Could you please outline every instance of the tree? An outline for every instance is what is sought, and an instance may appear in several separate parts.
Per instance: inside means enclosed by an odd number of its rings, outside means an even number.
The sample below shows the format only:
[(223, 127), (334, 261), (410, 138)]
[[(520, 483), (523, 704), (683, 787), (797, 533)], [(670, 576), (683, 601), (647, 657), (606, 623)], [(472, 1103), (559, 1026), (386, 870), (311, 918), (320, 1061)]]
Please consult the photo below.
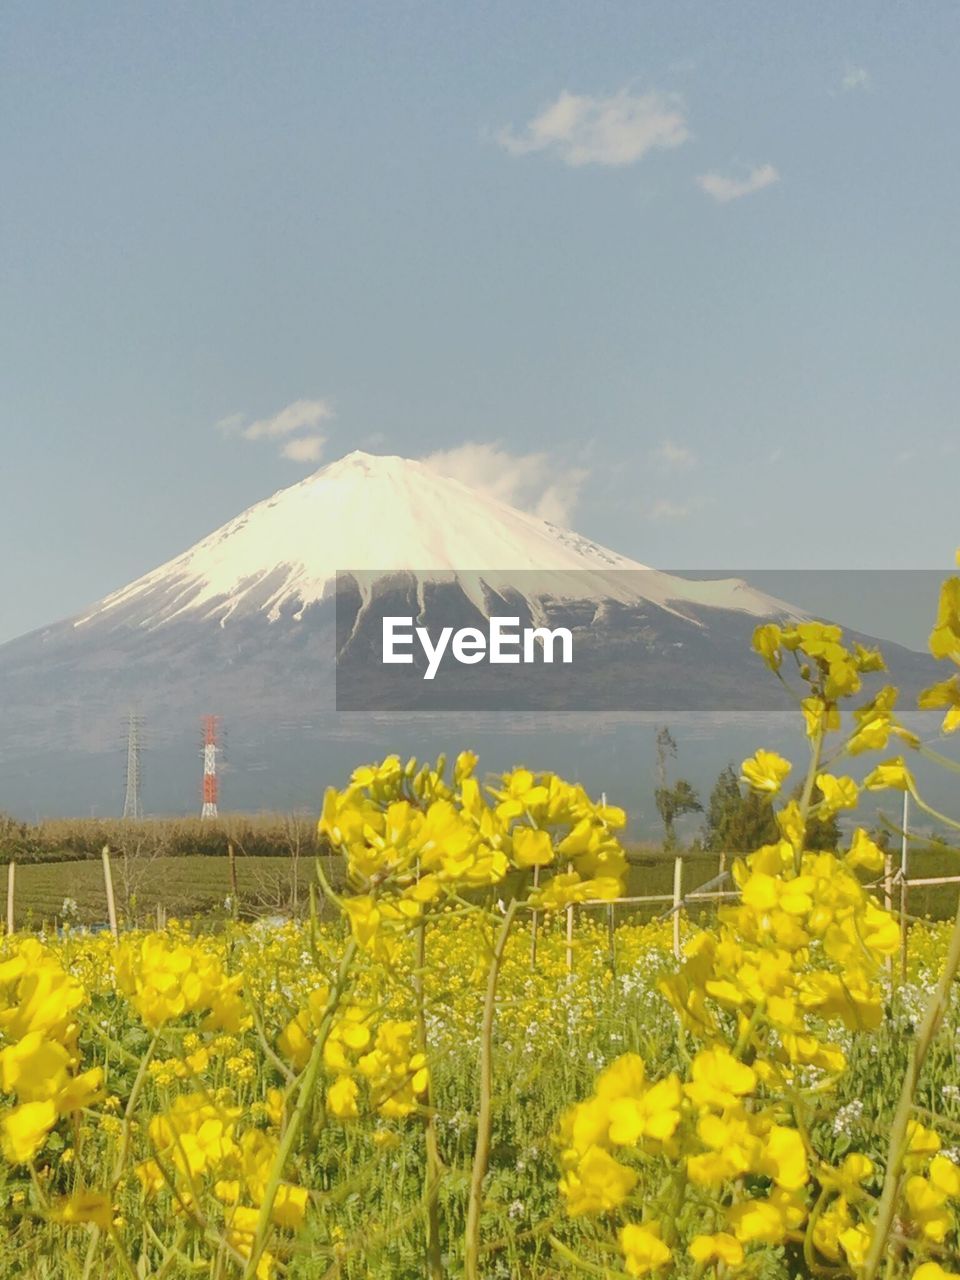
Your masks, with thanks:
[(731, 762), (722, 770), (712, 791), (708, 804), (704, 844), (709, 851), (746, 853), (777, 840), (779, 834), (771, 805), (767, 799), (751, 791), (743, 792), (736, 769)]
[[(769, 798), (741, 786), (738, 774), (733, 764), (728, 764), (719, 775), (709, 798), (704, 835), (704, 848), (718, 852), (750, 853), (764, 845), (774, 843), (781, 837)], [(826, 818), (810, 817), (807, 826), (807, 845), (811, 848), (830, 850), (839, 845), (841, 834), (837, 815)], [(792, 798), (799, 799), (800, 791), (798, 787)]]
[(676, 743), (667, 727), (663, 725), (657, 733), (658, 785), (655, 791), (655, 803), (664, 826), (664, 844), (667, 849), (673, 849), (676, 843), (675, 822), (685, 814), (693, 812), (702, 812), (702, 805), (692, 785), (685, 779), (679, 779), (671, 787), (668, 783), (667, 760), (677, 756)]

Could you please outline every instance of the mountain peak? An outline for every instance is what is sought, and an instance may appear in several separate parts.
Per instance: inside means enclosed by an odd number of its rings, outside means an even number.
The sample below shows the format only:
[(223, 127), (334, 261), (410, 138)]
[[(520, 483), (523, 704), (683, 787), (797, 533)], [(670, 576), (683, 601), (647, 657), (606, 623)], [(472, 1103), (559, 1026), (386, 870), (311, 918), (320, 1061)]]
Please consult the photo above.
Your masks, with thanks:
[(337, 571), (411, 572), (436, 580), (469, 580), (470, 597), (482, 600), (483, 587), (512, 586), (518, 572), (548, 572), (551, 592), (582, 599), (586, 572), (594, 576), (596, 599), (682, 600), (768, 615), (770, 600), (739, 583), (688, 583), (657, 572), (588, 539), (442, 475), (420, 461), (356, 450), (253, 506), (181, 554), (101, 601), (74, 623), (80, 627), (95, 620), (150, 629), (176, 618), (212, 619), (225, 626), (235, 614), (259, 613), (269, 620), (302, 617), (305, 609), (333, 595)]

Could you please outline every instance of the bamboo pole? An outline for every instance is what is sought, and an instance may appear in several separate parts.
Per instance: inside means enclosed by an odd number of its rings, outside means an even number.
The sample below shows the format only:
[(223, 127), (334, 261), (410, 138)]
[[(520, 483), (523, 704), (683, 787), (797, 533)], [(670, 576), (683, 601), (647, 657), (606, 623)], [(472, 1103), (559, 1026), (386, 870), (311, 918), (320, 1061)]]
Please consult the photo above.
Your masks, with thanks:
[(109, 845), (104, 845), (102, 852), (102, 856), (104, 877), (110, 930), (115, 940), (118, 938), (118, 928), (110, 859)]
[(14, 934), (15, 908), (15, 877), (16, 867), (15, 863), (12, 859), (8, 866), (7, 901), (7, 932), (8, 936)]
[(673, 948), (674, 956), (679, 959), (681, 953), (680, 938), (680, 911), (682, 904), (682, 883), (683, 877), (682, 858), (678, 852), (674, 859), (673, 904)]

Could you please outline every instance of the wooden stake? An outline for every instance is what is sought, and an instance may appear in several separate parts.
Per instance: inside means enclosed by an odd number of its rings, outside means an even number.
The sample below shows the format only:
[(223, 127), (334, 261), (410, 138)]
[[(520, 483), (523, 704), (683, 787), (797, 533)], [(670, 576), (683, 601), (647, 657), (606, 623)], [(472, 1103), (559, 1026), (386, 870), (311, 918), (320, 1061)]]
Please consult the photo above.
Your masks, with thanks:
[(103, 868), (110, 930), (115, 940), (118, 938), (118, 929), (110, 859), (109, 845), (104, 845), (102, 852)]
[[(535, 908), (531, 914), (531, 970), (536, 972), (539, 920), (539, 913)], [(534, 890), (539, 886), (539, 865), (535, 865), (533, 875), (533, 884)]]
[(905, 790), (903, 796), (901, 853), (900, 920), (901, 980), (906, 983), (908, 963), (908, 893), (909, 889), (908, 868), (909, 840), (908, 835), (909, 813), (909, 793)]
[[(566, 964), (567, 972), (571, 973), (573, 969), (573, 947), (574, 925), (574, 908), (573, 903), (569, 903), (566, 909)], [(573, 871), (572, 863), (568, 863), (568, 873)]]
[(8, 936), (14, 934), (15, 906), (15, 862), (11, 860), (8, 867), (7, 908), (7, 932)]

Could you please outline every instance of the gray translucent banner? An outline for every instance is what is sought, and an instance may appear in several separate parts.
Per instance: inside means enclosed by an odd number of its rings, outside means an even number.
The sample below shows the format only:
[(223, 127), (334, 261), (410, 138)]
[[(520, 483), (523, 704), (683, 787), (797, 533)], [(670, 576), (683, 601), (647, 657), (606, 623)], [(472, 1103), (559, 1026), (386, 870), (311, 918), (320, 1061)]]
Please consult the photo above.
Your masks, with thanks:
[(882, 649), (891, 671), (864, 679), (867, 689), (882, 679), (902, 686), (906, 708), (920, 689), (944, 675), (921, 647), (934, 617), (941, 572), (921, 570), (768, 570), (731, 573), (624, 569), (614, 563), (607, 569), (468, 571), (340, 571), (336, 586), (336, 705), (338, 711), (575, 711), (729, 712), (785, 710), (792, 704), (783, 689), (752, 650), (751, 637), (758, 624), (821, 618), (843, 625), (850, 640)]

